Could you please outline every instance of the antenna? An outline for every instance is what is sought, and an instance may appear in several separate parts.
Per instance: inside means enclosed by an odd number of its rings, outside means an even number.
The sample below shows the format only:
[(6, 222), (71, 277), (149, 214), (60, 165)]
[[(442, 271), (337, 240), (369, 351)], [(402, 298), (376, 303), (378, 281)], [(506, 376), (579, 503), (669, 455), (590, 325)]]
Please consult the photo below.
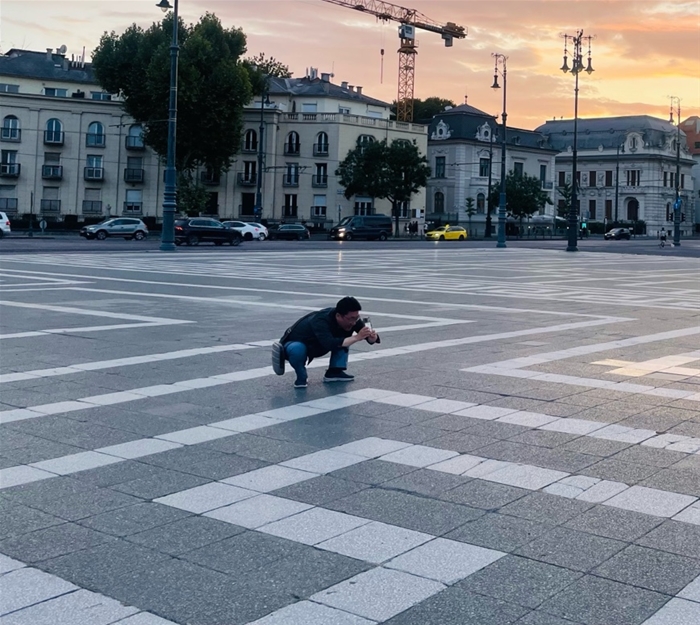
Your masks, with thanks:
[(58, 53), (64, 56), (67, 51), (67, 46), (64, 44), (62, 44), (58, 49)]

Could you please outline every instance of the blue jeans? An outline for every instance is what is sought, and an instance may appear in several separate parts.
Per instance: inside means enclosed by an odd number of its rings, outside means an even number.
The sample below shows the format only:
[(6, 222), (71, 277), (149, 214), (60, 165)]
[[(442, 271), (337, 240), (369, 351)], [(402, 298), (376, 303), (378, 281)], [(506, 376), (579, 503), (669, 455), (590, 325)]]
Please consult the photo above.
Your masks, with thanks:
[[(307, 348), (305, 344), (300, 342), (290, 342), (285, 344), (285, 352), (287, 359), (297, 375), (297, 380), (307, 382), (307, 372), (306, 368), (307, 358)], [(329, 369), (346, 369), (349, 355), (349, 350), (344, 346), (332, 351), (330, 356)]]

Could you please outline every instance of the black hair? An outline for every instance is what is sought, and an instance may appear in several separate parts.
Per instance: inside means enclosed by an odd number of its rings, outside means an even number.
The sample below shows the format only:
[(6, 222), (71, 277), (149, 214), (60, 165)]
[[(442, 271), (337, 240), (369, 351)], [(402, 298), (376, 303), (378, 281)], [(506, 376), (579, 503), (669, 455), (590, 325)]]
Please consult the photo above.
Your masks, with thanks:
[(360, 304), (358, 300), (351, 296), (346, 296), (339, 300), (336, 305), (335, 310), (336, 313), (344, 316), (351, 312), (359, 311), (362, 309)]

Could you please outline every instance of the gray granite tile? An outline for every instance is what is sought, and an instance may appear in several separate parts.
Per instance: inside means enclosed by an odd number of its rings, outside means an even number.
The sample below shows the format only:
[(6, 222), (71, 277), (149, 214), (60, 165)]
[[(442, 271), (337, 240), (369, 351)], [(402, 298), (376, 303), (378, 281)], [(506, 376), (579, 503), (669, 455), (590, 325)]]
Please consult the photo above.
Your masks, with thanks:
[(661, 550), (680, 555), (696, 558), (700, 558), (700, 526), (668, 520), (640, 538), (635, 541), (637, 544), (652, 548)]
[(557, 524), (563, 523), (576, 516), (581, 514), (590, 508), (592, 504), (584, 502), (560, 497), (541, 492), (533, 492), (501, 508), (502, 513), (533, 520), (545, 521)]
[(24, 505), (11, 503), (6, 500), (0, 500), (0, 539), (21, 535), (48, 527), (65, 523), (64, 519), (46, 513)]
[(685, 458), (687, 454), (671, 450), (648, 447), (648, 446), (635, 445), (619, 452), (615, 456), (615, 460), (640, 464), (650, 465), (655, 467), (664, 468), (668, 467)]
[(435, 497), (449, 490), (464, 484), (470, 481), (470, 479), (433, 470), (425, 469), (419, 469), (383, 483), (382, 487), (386, 489), (405, 491), (427, 496)]
[(460, 432), (451, 432), (446, 435), (443, 431), (440, 436), (431, 439), (425, 443), (430, 446), (462, 453), (467, 453), (474, 452), (497, 442), (498, 439), (481, 436), (477, 436), (465, 431)]
[(565, 527), (613, 539), (631, 542), (638, 539), (663, 523), (664, 519), (650, 515), (608, 506), (598, 505), (573, 518), (566, 523)]
[(505, 552), (511, 552), (553, 529), (554, 525), (544, 521), (535, 521), (493, 513), (488, 513), (459, 527), (445, 535), (446, 538), (460, 541)]
[(154, 471), (152, 475), (117, 484), (110, 486), (113, 490), (144, 499), (151, 500), (208, 483), (209, 479), (181, 472), (153, 466)]
[(416, 471), (415, 467), (376, 459), (372, 459), (333, 472), (329, 474), (332, 477), (361, 483), (371, 485), (376, 485), (410, 473)]
[(188, 512), (167, 506), (149, 502), (139, 504), (121, 508), (87, 518), (80, 521), (80, 525), (111, 535), (122, 537), (183, 519), (189, 516)]
[(696, 470), (677, 470), (672, 468), (670, 469), (663, 469), (646, 479), (641, 481), (639, 485), (666, 491), (700, 497), (700, 471)]
[(443, 492), (438, 498), (455, 503), (468, 505), (477, 508), (488, 510), (496, 510), (529, 494), (531, 492), (520, 488), (477, 479), (474, 479), (452, 489)]
[(368, 488), (366, 484), (342, 479), (328, 475), (324, 475), (279, 489), (272, 493), (276, 496), (314, 505), (326, 505), (335, 500), (343, 498)]
[(191, 445), (140, 458), (142, 462), (210, 479), (218, 480), (266, 466), (267, 463), (249, 458), (223, 453), (197, 445)]
[(241, 433), (236, 435), (203, 443), (201, 446), (225, 453), (230, 453), (274, 464), (318, 451), (317, 447), (301, 443), (279, 440), (256, 435), (252, 433)]

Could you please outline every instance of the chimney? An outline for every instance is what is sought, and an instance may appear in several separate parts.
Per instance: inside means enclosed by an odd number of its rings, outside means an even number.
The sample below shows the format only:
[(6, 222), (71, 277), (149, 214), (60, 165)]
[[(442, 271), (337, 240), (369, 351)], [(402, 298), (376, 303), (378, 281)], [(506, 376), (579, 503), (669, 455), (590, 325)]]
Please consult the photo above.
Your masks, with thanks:
[(64, 57), (62, 61), (63, 70), (67, 70), (66, 71), (70, 69), (70, 61), (66, 58)]
[(321, 80), (324, 82), (330, 82), (330, 74), (328, 73), (321, 73)]
[(362, 91), (363, 87), (361, 86), (357, 86), (356, 88), (356, 92), (361, 95), (362, 95)]
[(341, 88), (346, 89), (348, 88), (348, 83), (347, 81), (343, 81), (341, 84)]
[(354, 85), (348, 85), (348, 89), (350, 92), (354, 92)]
[(53, 59), (53, 49), (51, 48), (46, 48), (46, 59), (50, 61), (54, 60)]

